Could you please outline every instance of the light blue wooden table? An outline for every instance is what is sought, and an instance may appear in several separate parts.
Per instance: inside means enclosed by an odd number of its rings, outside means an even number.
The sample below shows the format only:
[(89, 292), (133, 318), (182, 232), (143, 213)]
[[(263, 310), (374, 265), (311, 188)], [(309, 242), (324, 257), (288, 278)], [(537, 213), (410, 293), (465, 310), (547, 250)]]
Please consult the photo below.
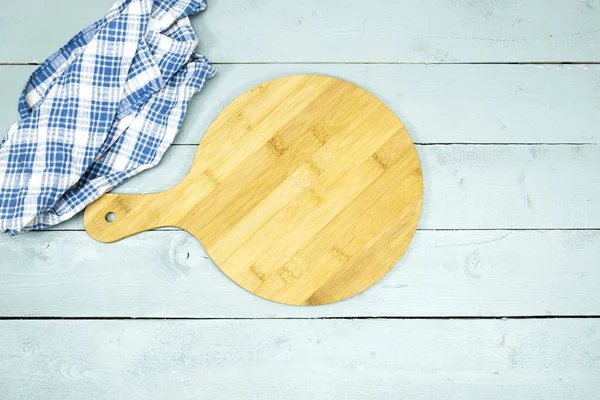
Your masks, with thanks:
[[(210, 122), (236, 96), (261, 81), (293, 73), (322, 73), (346, 79), (374, 92), (400, 116), (416, 141), (424, 172), (425, 202), (421, 224), (410, 249), (388, 276), (365, 293), (338, 304), (313, 308), (284, 307), (252, 296), (227, 279), (214, 265), (198, 242), (186, 233), (170, 229), (148, 232), (109, 246), (96, 243), (84, 233), (80, 216), (48, 232), (0, 238), (0, 399), (402, 399), (598, 399), (600, 388), (600, 0), (564, 0), (370, 0), (239, 1), (211, 0), (207, 11), (193, 20), (201, 39), (200, 51), (216, 64), (219, 74), (193, 102), (176, 144), (157, 168), (136, 177), (116, 191), (126, 193), (154, 192), (174, 185), (187, 171), (197, 145)], [(0, 124), (3, 132), (17, 118), (16, 102), (23, 83), (35, 66), (85, 25), (103, 16), (113, 0), (5, 0), (0, 6)]]

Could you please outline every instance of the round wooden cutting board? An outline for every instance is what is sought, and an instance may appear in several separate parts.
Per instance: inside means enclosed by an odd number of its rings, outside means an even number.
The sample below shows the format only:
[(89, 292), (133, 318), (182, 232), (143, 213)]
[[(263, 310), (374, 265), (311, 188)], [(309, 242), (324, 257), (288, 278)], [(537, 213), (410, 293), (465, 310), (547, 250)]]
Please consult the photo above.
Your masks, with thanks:
[(135, 195), (107, 194), (87, 208), (84, 219), (86, 229), (91, 236), (100, 242), (112, 242), (149, 229), (166, 226), (180, 227), (196, 237), (219, 268), (241, 287), (268, 300), (295, 305), (318, 305), (340, 301), (363, 291), (383, 277), (394, 265), (405, 251), (415, 232), (421, 211), (423, 186), (420, 164), (414, 144), (402, 123), (391, 110), (372, 94), (343, 80), (318, 75), (296, 75), (277, 79), (261, 84), (243, 94), (226, 107), (211, 125), (201, 143), (189, 174), (171, 190), (157, 194)]

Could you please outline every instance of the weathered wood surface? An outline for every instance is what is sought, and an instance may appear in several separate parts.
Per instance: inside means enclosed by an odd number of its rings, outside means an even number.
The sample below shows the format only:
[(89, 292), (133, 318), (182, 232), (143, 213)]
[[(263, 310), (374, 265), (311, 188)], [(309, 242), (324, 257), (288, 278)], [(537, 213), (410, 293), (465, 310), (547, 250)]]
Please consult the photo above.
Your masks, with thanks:
[[(244, 2), (221, 0), (210, 0), (208, 11), (192, 19), (201, 39), (200, 50), (214, 62), (481, 62), (600, 61), (600, 4), (595, 0), (570, 1), (566, 0), (545, 1), (541, 0), (452, 1), (440, 0), (415, 1), (407, 0), (373, 0), (361, 3), (351, 0), (316, 0), (294, 1), (268, 0)], [(61, 1), (25, 0), (4, 2), (0, 16), (0, 38), (11, 38), (0, 42), (0, 62), (40, 62), (64, 43), (81, 28), (104, 15), (114, 0), (65, 0)]]
[[(423, 170), (424, 188), (424, 204), (419, 229), (547, 229), (600, 228), (600, 146), (543, 145), (509, 146), (483, 145), (436, 145), (417, 147)], [(158, 166), (139, 175), (116, 189), (117, 193), (150, 193), (169, 189), (183, 178), (191, 166), (197, 146), (173, 146)], [(77, 217), (55, 228), (60, 230), (82, 229), (81, 216)]]
[[(210, 0), (208, 12), (193, 19), (201, 40), (199, 50), (217, 64), (219, 73), (194, 100), (177, 143), (159, 167), (132, 180), (116, 191), (138, 193), (168, 189), (186, 174), (199, 140), (218, 113), (243, 91), (267, 79), (298, 73), (319, 73), (347, 79), (376, 94), (398, 114), (417, 143), (450, 145), (419, 146), (426, 190), (421, 229), (406, 254), (392, 272), (370, 290), (345, 302), (311, 309), (280, 306), (252, 296), (227, 279), (207, 257), (201, 245), (187, 233), (170, 230), (148, 232), (116, 244), (104, 245), (92, 241), (83, 231), (80, 216), (50, 232), (25, 234), (16, 238), (0, 237), (0, 317), (69, 317), (226, 318), (222, 320), (165, 321), (127, 320), (0, 320), (0, 399), (189, 399), (278, 398), (377, 399), (418, 398), (529, 399), (533, 398), (594, 399), (600, 389), (600, 318), (473, 320), (350, 319), (346, 320), (233, 320), (228, 318), (410, 317), (495, 316), (598, 316), (600, 308), (600, 78), (599, 65), (513, 65), (525, 62), (600, 62), (600, 3), (596, 0), (516, 1), (376, 0), (359, 4), (353, 0), (249, 1)], [(101, 17), (114, 0), (6, 1), (0, 7), (0, 64), (39, 63), (85, 25)], [(16, 118), (17, 96), (34, 66), (0, 66), (0, 137)], [(456, 143), (527, 144), (535, 145), (460, 145)], [(541, 143), (585, 144), (547, 146)]]
[(228, 279), (212, 262), (196, 239), (184, 232), (154, 230), (108, 246), (92, 241), (85, 232), (47, 232), (22, 235), (15, 238), (0, 237), (0, 316), (131, 317), (265, 318), (300, 317), (412, 316), (498, 316), (564, 315), (597, 315), (600, 309), (600, 231), (418, 231), (406, 254), (384, 279), (362, 294), (341, 303), (316, 308), (286, 307), (253, 296)]
[(365, 399), (396, 399), (401, 398), (444, 399), (594, 399), (600, 387), (600, 322), (594, 319), (586, 320), (561, 319), (557, 320), (481, 320), (477, 321), (427, 320), (347, 320), (139, 321), (0, 321), (0, 392), (3, 399), (173, 399)]
[[(282, 64), (274, 65), (217, 65), (218, 73), (192, 101), (183, 127), (176, 140), (179, 144), (198, 144), (210, 124), (224, 107), (246, 90), (260, 83), (280, 76), (304, 73), (313, 73), (334, 76), (350, 81), (370, 91), (388, 105), (403, 120), (415, 143), (600, 143), (600, 65), (337, 65), (321, 64), (299, 65)], [(35, 66), (0, 66), (0, 136), (3, 136), (10, 124), (17, 120), (16, 104), (24, 83)]]

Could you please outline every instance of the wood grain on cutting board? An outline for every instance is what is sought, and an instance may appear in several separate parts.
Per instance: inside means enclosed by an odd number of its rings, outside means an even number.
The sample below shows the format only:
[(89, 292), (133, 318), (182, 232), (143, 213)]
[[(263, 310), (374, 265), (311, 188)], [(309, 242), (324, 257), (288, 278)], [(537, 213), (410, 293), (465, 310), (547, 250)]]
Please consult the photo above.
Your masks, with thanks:
[[(319, 75), (297, 75), (273, 80), (257, 86), (238, 97), (215, 120), (200, 144), (190, 171), (177, 186), (165, 192), (147, 195), (107, 195), (88, 207), (84, 217), (86, 228), (92, 237), (103, 242), (112, 242), (149, 229), (167, 226), (181, 227), (198, 238), (220, 269), (243, 288), (266, 299), (293, 305), (318, 305), (343, 300), (365, 290), (384, 276), (404, 253), (416, 229), (422, 205), (423, 187), (421, 167), (415, 147), (404, 126), (393, 112), (372, 94), (346, 81)], [(109, 222), (107, 215), (114, 215), (116, 219)]]

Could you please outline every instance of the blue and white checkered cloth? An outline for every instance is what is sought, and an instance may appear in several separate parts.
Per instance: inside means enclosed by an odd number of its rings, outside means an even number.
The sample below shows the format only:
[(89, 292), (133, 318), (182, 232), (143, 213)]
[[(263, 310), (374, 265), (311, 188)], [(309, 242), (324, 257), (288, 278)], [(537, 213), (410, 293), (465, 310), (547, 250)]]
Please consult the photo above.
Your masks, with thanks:
[(43, 229), (69, 219), (103, 194), (132, 176), (157, 164), (179, 131), (190, 99), (216, 71), (204, 57), (193, 53), (198, 40), (187, 16), (206, 9), (206, 0), (118, 0), (105, 17), (79, 33), (61, 49), (45, 61), (30, 77), (19, 103), (20, 121), (12, 125), (0, 146), (0, 231), (14, 235), (21, 231)]

